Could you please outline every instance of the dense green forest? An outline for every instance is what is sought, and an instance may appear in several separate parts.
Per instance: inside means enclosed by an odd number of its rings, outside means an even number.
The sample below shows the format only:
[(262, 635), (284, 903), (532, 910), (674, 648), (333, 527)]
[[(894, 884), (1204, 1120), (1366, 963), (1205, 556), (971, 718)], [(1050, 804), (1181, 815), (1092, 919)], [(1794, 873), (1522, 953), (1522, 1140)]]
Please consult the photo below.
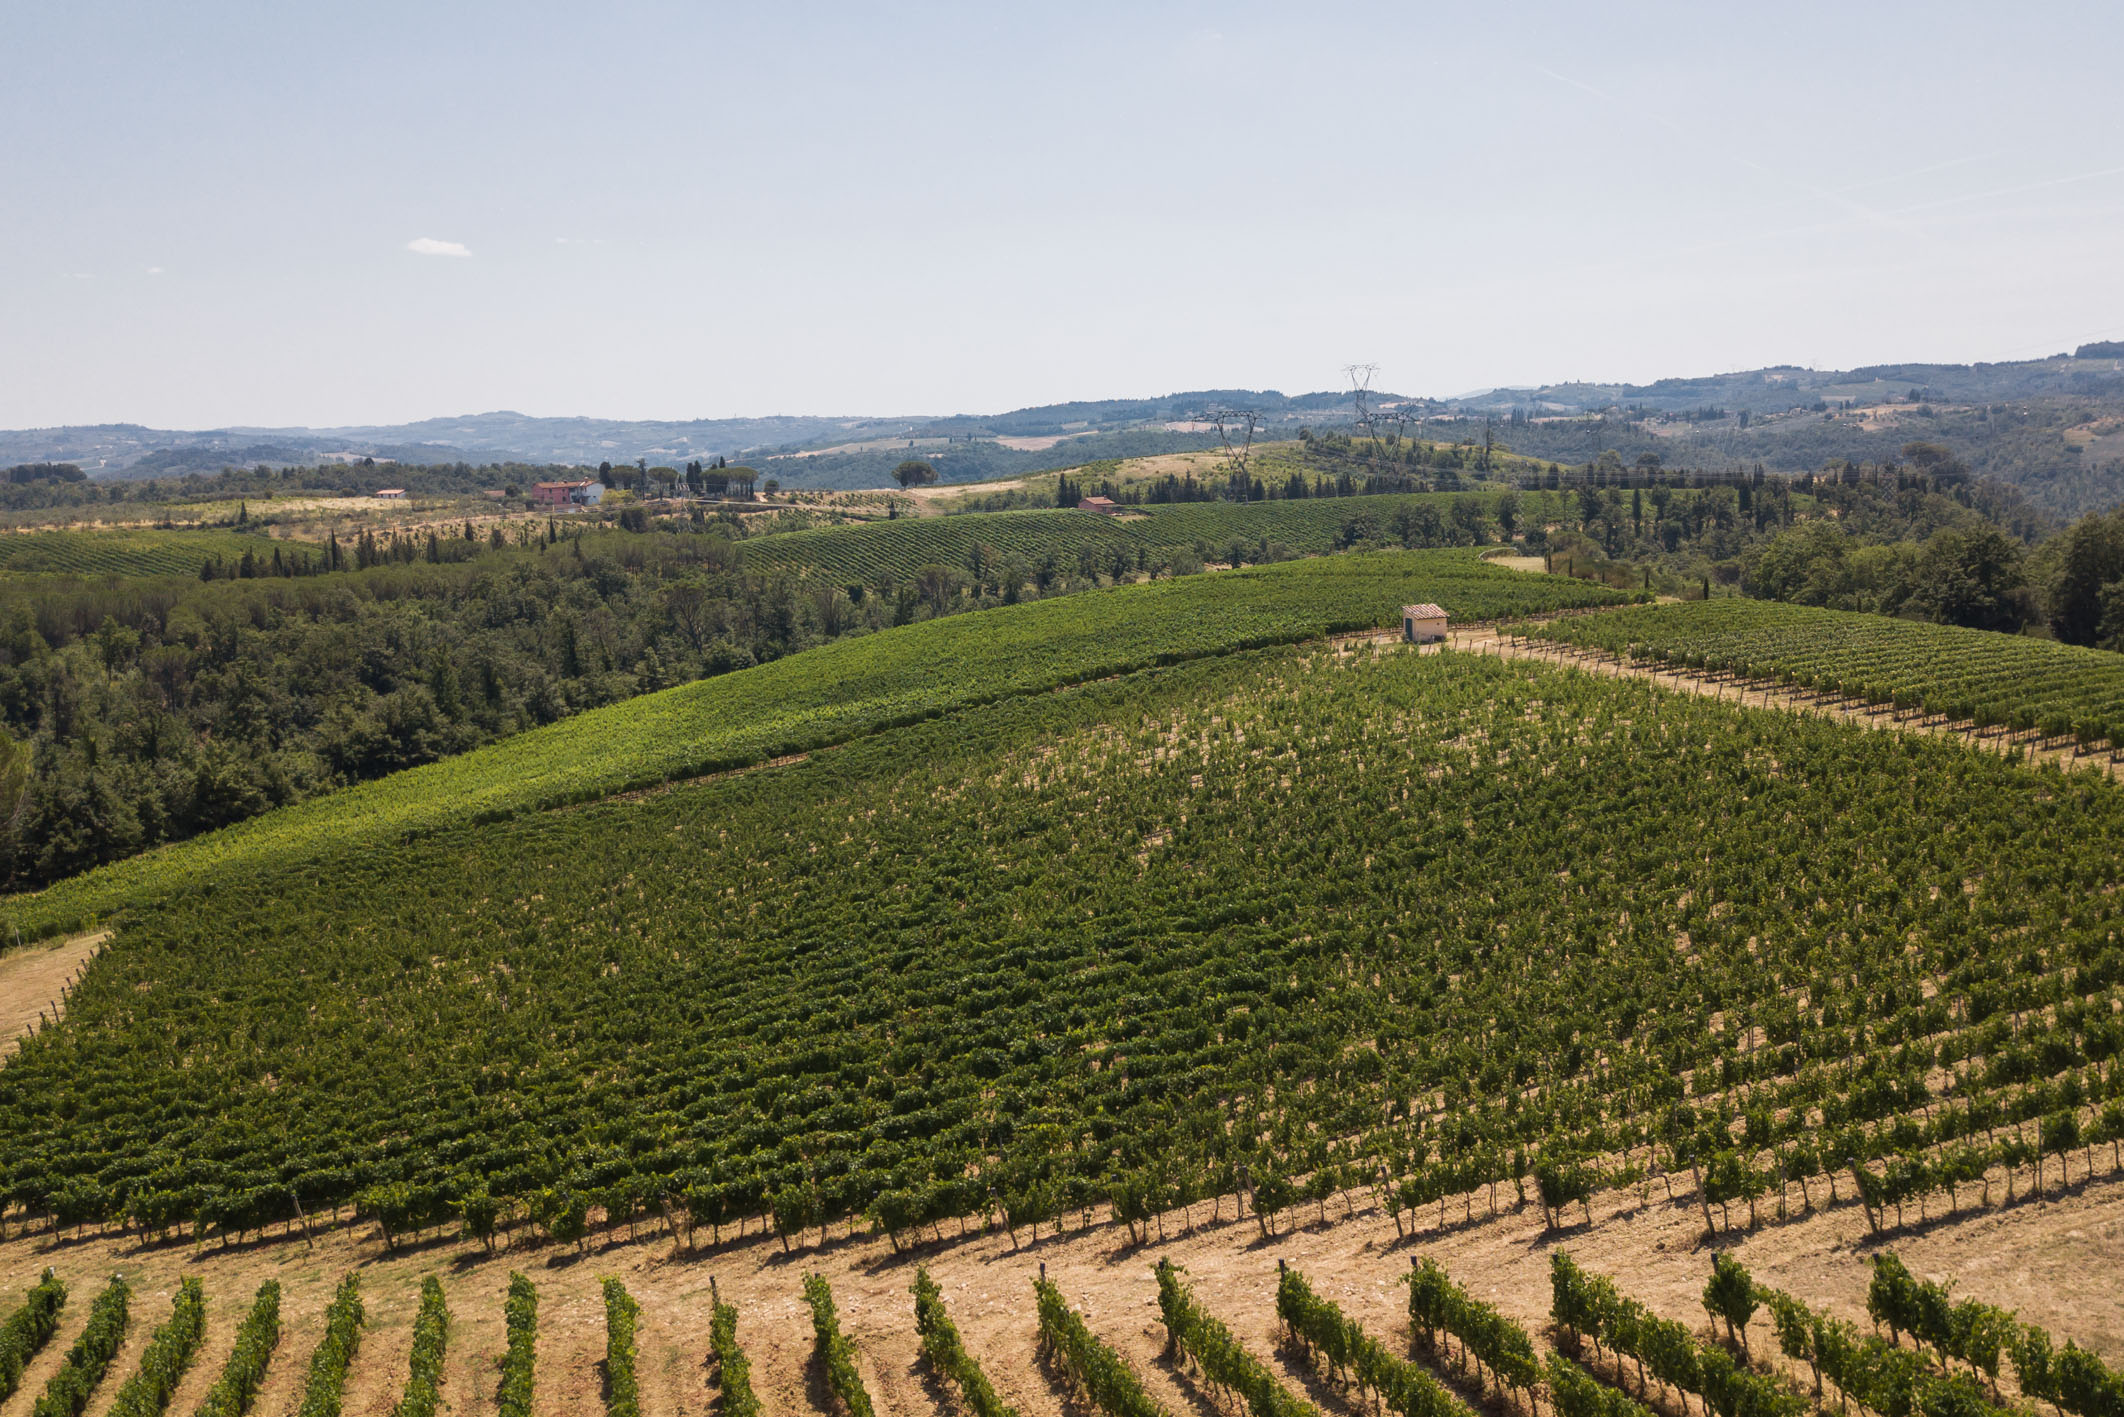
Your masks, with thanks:
[(0, 845), (15, 883), (46, 881), (343, 785), (383, 775), (636, 695), (769, 660), (844, 635), (981, 603), (961, 595), (910, 602), (809, 585), (790, 572), (744, 570), (739, 550), (722, 535), (597, 533), (522, 549), (458, 540), (436, 544), (432, 561), (424, 539), (400, 539), (409, 555), (338, 573), (297, 577), (25, 578), (0, 581), (0, 726), (22, 745), (13, 753), (15, 804)]

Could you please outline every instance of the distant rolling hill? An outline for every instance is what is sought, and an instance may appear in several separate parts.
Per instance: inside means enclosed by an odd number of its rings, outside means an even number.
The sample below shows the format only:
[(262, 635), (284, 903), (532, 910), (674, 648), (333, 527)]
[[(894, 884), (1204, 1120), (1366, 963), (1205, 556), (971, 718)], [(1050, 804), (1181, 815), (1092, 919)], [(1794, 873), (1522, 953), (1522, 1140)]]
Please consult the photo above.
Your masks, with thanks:
[[(1908, 441), (1944, 442), (1976, 472), (2020, 485), (2043, 509), (2062, 517), (2124, 501), (2124, 343), (2107, 342), (2037, 360), (1971, 364), (1905, 363), (1832, 371), (1784, 366), (1633, 384), (1577, 381), (1491, 389), (1450, 398), (1419, 398), (1380, 391), (1372, 407), (1422, 419), (1422, 437), (1448, 441), (1489, 436), (1516, 452), (1569, 465), (1613, 452), (1630, 461), (1654, 452), (1669, 466), (1762, 465), (1771, 471), (1810, 471), (1835, 458), (1876, 462), (1896, 459)], [(1219, 437), (1199, 416), (1212, 408), (1247, 408), (1262, 416), (1257, 438), (1288, 438), (1302, 428), (1348, 428), (1354, 417), (1348, 393), (1228, 389), (1043, 405), (990, 414), (619, 420), (493, 412), (400, 424), (315, 428), (239, 427), (187, 432), (117, 424), (0, 432), (0, 464), (67, 460), (98, 477), (162, 476), (232, 466), (309, 464), (366, 458), (411, 463), (584, 465), (726, 459), (751, 463), (790, 487), (879, 487), (905, 457), (928, 459), (947, 482), (982, 480), (1115, 458), (1218, 446)]]

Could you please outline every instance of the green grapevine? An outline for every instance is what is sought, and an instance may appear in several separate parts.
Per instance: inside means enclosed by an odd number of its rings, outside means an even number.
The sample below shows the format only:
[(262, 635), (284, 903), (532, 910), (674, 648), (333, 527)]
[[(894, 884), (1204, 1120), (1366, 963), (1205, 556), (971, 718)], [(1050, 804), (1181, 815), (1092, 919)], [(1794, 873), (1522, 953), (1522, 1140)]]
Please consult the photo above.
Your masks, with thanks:
[(536, 1287), (521, 1274), (511, 1272), (504, 1309), (506, 1336), (506, 1351), (503, 1359), (498, 1408), (500, 1417), (530, 1417), (533, 1412), (538, 1300)]
[(751, 1385), (751, 1365), (737, 1339), (737, 1309), (717, 1299), (713, 1304), (711, 1320), (711, 1347), (716, 1359), (718, 1384), (721, 1391), (720, 1417), (760, 1417), (762, 1409)]
[(640, 1409), (636, 1364), (636, 1330), (640, 1308), (618, 1278), (608, 1277), (601, 1282), (606, 1315), (606, 1355), (605, 1360), (606, 1408), (609, 1417), (639, 1417)]
[(439, 1405), (444, 1356), (450, 1327), (450, 1316), (440, 1281), (430, 1274), (422, 1279), (420, 1306), (415, 1318), (407, 1384), (392, 1417), (433, 1417)]
[(1107, 1417), (1169, 1417), (1143, 1388), (1138, 1377), (1120, 1355), (1093, 1335), (1051, 1282), (1043, 1278), (1034, 1281), (1041, 1351), (1093, 1408)]
[(79, 1417), (117, 1352), (127, 1329), (131, 1289), (123, 1278), (115, 1275), (93, 1303), (87, 1323), (33, 1407), (32, 1417)]
[(1403, 1417), (1468, 1417), (1470, 1409), (1428, 1372), (1391, 1352), (1347, 1317), (1332, 1302), (1318, 1297), (1298, 1270), (1282, 1267), (1278, 1277), (1277, 1312), (1292, 1338), (1335, 1374), (1372, 1395), (1384, 1408)]
[(244, 1417), (250, 1410), (280, 1338), (280, 1309), (281, 1287), (278, 1281), (270, 1280), (261, 1285), (253, 1305), (238, 1328), (233, 1350), (219, 1377), (198, 1410), (195, 1417)]
[(1190, 1357), (1211, 1385), (1240, 1395), (1253, 1417), (1318, 1417), (1318, 1409), (1294, 1396), (1265, 1366), (1252, 1356), (1223, 1323), (1202, 1310), (1181, 1278), (1179, 1268), (1166, 1261), (1156, 1265), (1160, 1310), (1167, 1331), (1169, 1347)]
[(41, 1350), (54, 1334), (67, 1294), (66, 1287), (48, 1267), (38, 1282), (27, 1291), (22, 1305), (8, 1314), (4, 1323), (0, 1323), (0, 1402), (4, 1402), (18, 1387), (24, 1367)]
[(967, 1351), (943, 1301), (941, 1291), (924, 1268), (918, 1268), (911, 1290), (915, 1301), (916, 1326), (924, 1356), (934, 1369), (956, 1387), (963, 1402), (974, 1417), (1017, 1417), (1013, 1409), (1001, 1401), (976, 1359)]
[(297, 1417), (339, 1417), (346, 1378), (359, 1342), (365, 1316), (358, 1279), (351, 1272), (342, 1279), (325, 1314), (326, 1330), (312, 1354)]
[(830, 1286), (822, 1276), (815, 1273), (805, 1276), (804, 1291), (811, 1314), (818, 1351), (824, 1365), (828, 1390), (839, 1400), (848, 1417), (873, 1417), (874, 1408), (855, 1364), (855, 1350), (840, 1329)]
[(110, 1410), (110, 1417), (162, 1417), (180, 1380), (192, 1364), (205, 1333), (205, 1302), (201, 1280), (188, 1276), (181, 1280), (171, 1318), (153, 1333), (136, 1370), (119, 1391)]

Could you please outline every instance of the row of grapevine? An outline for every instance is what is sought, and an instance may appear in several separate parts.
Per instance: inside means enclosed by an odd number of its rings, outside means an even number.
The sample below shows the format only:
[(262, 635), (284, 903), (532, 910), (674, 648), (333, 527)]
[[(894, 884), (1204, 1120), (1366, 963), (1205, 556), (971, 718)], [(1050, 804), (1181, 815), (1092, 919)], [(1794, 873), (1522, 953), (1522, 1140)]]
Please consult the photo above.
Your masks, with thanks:
[(1274, 1374), (1249, 1353), (1223, 1322), (1203, 1311), (1182, 1279), (1180, 1268), (1165, 1259), (1156, 1266), (1160, 1311), (1167, 1332), (1168, 1350), (1180, 1352), (1192, 1360), (1211, 1385), (1240, 1395), (1252, 1417), (1318, 1417), (1318, 1409), (1292, 1395)]
[(977, 1359), (965, 1347), (943, 1301), (942, 1294), (925, 1267), (918, 1267), (912, 1290), (917, 1331), (923, 1353), (933, 1369), (955, 1386), (964, 1405), (976, 1417), (1016, 1417), (1015, 1411), (999, 1398)]
[(601, 1285), (606, 1317), (606, 1354), (604, 1362), (607, 1417), (640, 1417), (639, 1389), (636, 1368), (636, 1330), (640, 1308), (619, 1279), (607, 1276)]
[(31, 1359), (40, 1352), (55, 1332), (67, 1295), (66, 1287), (48, 1267), (37, 1284), (26, 1291), (22, 1305), (10, 1312), (0, 1327), (0, 1403), (4, 1403), (19, 1384), (23, 1370)]
[[(2119, 900), (2102, 892), (2124, 840), (2115, 794), (2073, 790), (1952, 748), (1684, 702), (1645, 687), (1466, 655), (1354, 657), (1287, 649), (1096, 685), (846, 747), (822, 762), (525, 826), (424, 841), (188, 900), (135, 923), (70, 1005), (69, 1027), (13, 1059), (0, 1082), (7, 1198), (71, 1217), (130, 1202), (149, 1163), (157, 1194), (213, 1213), (320, 1200), (389, 1176), (438, 1208), (507, 1196), (506, 1225), (567, 1240), (648, 1223), (857, 1227), (891, 1194), (914, 1198), (900, 1222), (1102, 1217), (1126, 1195), (1158, 1215), (1238, 1192), (1245, 1167), (1262, 1211), (1281, 1176), (1323, 1208), (1339, 1192), (1524, 1200), (1560, 1176), (1738, 1207), (1827, 1175), (1833, 1202), (1853, 1163), (1888, 1186), (1931, 1173), (1967, 1195), (2063, 1153), (2077, 1177), (2119, 1101)], [(270, 1099), (162, 1064), (158, 1041), (212, 1009), (264, 1040), (317, 1011), (304, 1062), (333, 1106), (285, 1120)], [(358, 1017), (304, 975), (299, 940), (369, 910), (381, 919), (336, 964), (391, 1012)], [(645, 900), (601, 895), (642, 840), (696, 840), (705, 812), (717, 825), (702, 850), (672, 853)], [(1113, 1143), (1056, 1144), (1050, 1131), (1001, 1123), (1063, 1087), (1071, 1114), (1112, 1118)], [(1349, 995), (1379, 1018), (1378, 1044), (1354, 1063), (1324, 1001)], [(530, 977), (575, 1039), (565, 1057), (512, 1006)], [(447, 1040), (471, 1037), (509, 1061), (506, 1086), (483, 1085)], [(861, 1025), (910, 1011), (925, 1019), (919, 1054)], [(147, 1146), (99, 1120), (122, 1103), (169, 1140)], [(412, 912), (377, 894), (377, 879), (417, 882), (435, 908)], [(646, 949), (656, 936), (731, 941), (727, 955)], [(555, 943), (595, 929), (612, 941), (604, 963)], [(71, 1086), (85, 1107), (59, 1127), (47, 1100)], [(410, 995), (406, 958), (446, 960)], [(245, 1061), (213, 1032), (198, 1046), (219, 1065)], [(540, 871), (556, 852), (583, 865), (583, 882)], [(594, 1122), (617, 1141), (591, 1150), (566, 1141)], [(1331, 957), (1361, 962), (1363, 984), (1338, 983)], [(435, 1142), (412, 1153), (390, 1141), (417, 1125)], [(255, 1137), (206, 1169), (204, 1146)], [(281, 1045), (262, 1042), (260, 1064), (295, 1066)], [(1528, 1020), (1499, 1046), (1489, 1019)], [(426, 1030), (391, 1022), (415, 1006)]]
[(1427, 1343), (1435, 1347), (1441, 1332), (1459, 1339), (1465, 1353), (1496, 1377), (1507, 1389), (1530, 1393), (1541, 1377), (1541, 1367), (1526, 1331), (1488, 1304), (1471, 1297), (1434, 1260), (1411, 1260), (1409, 1311), (1412, 1331), (1422, 1330)]
[(85, 1326), (34, 1405), (32, 1417), (79, 1417), (117, 1352), (127, 1328), (131, 1290), (124, 1278), (115, 1275), (95, 1300)]
[(281, 1286), (276, 1279), (262, 1284), (249, 1311), (237, 1330), (233, 1350), (218, 1378), (198, 1410), (196, 1417), (244, 1417), (250, 1410), (280, 1339), (280, 1308)]
[(1043, 1277), (1034, 1282), (1041, 1351), (1091, 1407), (1106, 1417), (1168, 1417), (1164, 1409), (1151, 1398), (1132, 1369), (1118, 1353), (1094, 1336), (1052, 1283)]
[(443, 1365), (451, 1319), (439, 1279), (430, 1274), (422, 1279), (420, 1304), (414, 1323), (407, 1382), (392, 1417), (433, 1417), (439, 1406)]
[(1422, 1333), (1426, 1345), (1437, 1351), (1442, 1334), (1460, 1339), (1464, 1358), (1472, 1358), (1509, 1392), (1524, 1393), (1529, 1411), (1539, 1411), (1533, 1393), (1545, 1381), (1559, 1417), (1650, 1417), (1649, 1409), (1619, 1390), (1593, 1380), (1576, 1364), (1554, 1352), (1540, 1359), (1526, 1330), (1492, 1306), (1472, 1297), (1435, 1261), (1413, 1258), (1409, 1277), (1411, 1334)]
[(110, 1417), (160, 1417), (167, 1408), (179, 1382), (191, 1366), (205, 1333), (205, 1302), (202, 1282), (194, 1276), (181, 1279), (170, 1319), (154, 1331), (133, 1375), (121, 1387), (110, 1410)]
[(1646, 1373), (1676, 1391), (1697, 1395), (1717, 1417), (1796, 1417), (1806, 1405), (1782, 1385), (1740, 1366), (1723, 1348), (1699, 1343), (1683, 1323), (1662, 1319), (1641, 1304), (1621, 1294), (1610, 1279), (1581, 1270), (1565, 1252), (1552, 1254), (1552, 1316), (1560, 1328), (1636, 1361), (1641, 1386)]
[(1724, 598), (1645, 607), (1545, 624), (1513, 626), (1517, 632), (1667, 666), (1788, 686), (1849, 700), (1935, 715), (1982, 730), (2032, 731), (2049, 738), (2124, 746), (2124, 663), (2113, 653), (2023, 637), (1774, 602)]
[(320, 561), (320, 548), (224, 530), (174, 530), (116, 528), (95, 530), (45, 529), (27, 533), (0, 534), (0, 573), (130, 577), (197, 576), (209, 560), (235, 565), (247, 552), (259, 561), (269, 561), (276, 550), (299, 560)]
[(1855, 1325), (1813, 1308), (1790, 1294), (1755, 1283), (1743, 1302), (1727, 1302), (1722, 1311), (1729, 1322), (1758, 1305), (1768, 1308), (1780, 1351), (1788, 1359), (1809, 1365), (1818, 1402), (1825, 1378), (1848, 1400), (1884, 1417), (1971, 1417), (1994, 1410), (1989, 1396), (1967, 1376), (1934, 1370), (1921, 1355), (1874, 1334), (1862, 1334)]
[(538, 1295), (536, 1287), (523, 1274), (511, 1272), (504, 1308), (506, 1340), (498, 1402), (499, 1417), (532, 1417), (535, 1392), (535, 1355), (537, 1331)]
[(857, 1368), (853, 1346), (841, 1331), (830, 1285), (822, 1276), (815, 1273), (805, 1276), (804, 1291), (811, 1313), (817, 1349), (823, 1364), (829, 1391), (840, 1401), (847, 1417), (873, 1417), (874, 1408)]
[(2012, 1358), (2016, 1381), (2024, 1396), (2049, 1402), (2076, 1417), (2124, 1417), (2124, 1373), (2106, 1366), (2099, 1357), (2069, 1340), (2061, 1351), (2054, 1348), (2049, 1332), (2037, 1326), (2021, 1324), (2010, 1312), (1979, 1300), (1955, 1301), (1946, 1285), (1917, 1279), (1893, 1252), (1874, 1257), (1868, 1296), (1868, 1314), (1898, 1339), (1905, 1332), (1946, 1359), (1959, 1359), (1996, 1384), (2002, 1352)]
[(1550, 1353), (1544, 1366), (1544, 1375), (1550, 1390), (1557, 1417), (1652, 1417), (1651, 1410), (1617, 1388), (1599, 1382), (1590, 1377), (1578, 1366), (1559, 1354)]
[(1276, 1310), (1292, 1339), (1329, 1368), (1329, 1374), (1369, 1392), (1380, 1405), (1401, 1417), (1468, 1417), (1469, 1409), (1431, 1374), (1394, 1354), (1347, 1317), (1335, 1304), (1318, 1296), (1298, 1270), (1279, 1265)]
[[(1798, 1417), (1808, 1406), (1781, 1378), (1751, 1369), (1746, 1351), (1751, 1321), (1766, 1308), (1783, 1357), (1812, 1369), (1817, 1405), (1825, 1384), (1876, 1417), (1996, 1417), (2002, 1361), (2010, 1357), (2022, 1396), (2047, 1402), (2067, 1417), (2121, 1417), (2124, 1381), (2090, 1352), (1979, 1300), (1955, 1301), (1948, 1286), (1916, 1278), (1892, 1252), (1874, 1258), (1867, 1303), (1874, 1335), (1755, 1280), (1732, 1254), (1714, 1253), (1702, 1303), (1743, 1357), (1698, 1339), (1559, 1252), (1551, 1256), (1552, 1314), (1568, 1353), (1580, 1339), (1611, 1355), (1618, 1384), (1634, 1363), (1641, 1392), (1649, 1379), (1702, 1400), (1709, 1417)], [(1410, 1338), (1439, 1351), (1448, 1336), (1534, 1413), (1536, 1389), (1546, 1386), (1557, 1417), (1649, 1417), (1647, 1407), (1560, 1354), (1538, 1355), (1525, 1329), (1468, 1293), (1436, 1262), (1418, 1257), (1408, 1274)], [(1468, 1408), (1426, 1370), (1391, 1352), (1314, 1291), (1299, 1271), (1279, 1263), (1274, 1306), (1283, 1331), (1334, 1382), (1357, 1388), (1398, 1417), (1468, 1417)], [(1153, 1269), (1169, 1352), (1184, 1356), (1213, 1388), (1235, 1396), (1252, 1417), (1319, 1417), (1200, 1303), (1180, 1268), (1163, 1259)], [(1034, 1283), (1041, 1352), (1102, 1417), (1166, 1417), (1126, 1360), (1092, 1334), (1044, 1275)], [(160, 1417), (204, 1338), (205, 1300), (199, 1280), (188, 1277), (109, 1410), (113, 1417)], [(976, 1417), (1014, 1417), (963, 1343), (933, 1277), (920, 1267), (910, 1288), (921, 1351)], [(37, 1408), (37, 1417), (79, 1417), (124, 1339), (130, 1290), (114, 1278)], [(198, 1417), (239, 1417), (248, 1410), (278, 1335), (279, 1285), (267, 1283), (238, 1331), (235, 1351)], [(393, 1417), (433, 1417), (451, 1318), (440, 1282), (427, 1275), (413, 1329), (409, 1380)], [(813, 1273), (803, 1284), (828, 1388), (851, 1417), (873, 1411), (825, 1279)], [(361, 1300), (350, 1275), (336, 1294), (300, 1410), (335, 1411), (361, 1324)], [(636, 1335), (640, 1307), (619, 1280), (600, 1283), (606, 1311), (607, 1410), (631, 1417), (639, 1412)], [(528, 1417), (538, 1292), (521, 1275), (511, 1274), (500, 1408), (503, 1417)], [(748, 1361), (736, 1341), (737, 1310), (715, 1297), (710, 1342), (726, 1417), (758, 1417)], [(332, 1388), (330, 1408), (314, 1403), (321, 1384)]]
[(340, 1417), (346, 1379), (361, 1336), (365, 1315), (358, 1278), (351, 1272), (342, 1279), (326, 1312), (325, 1333), (312, 1353), (296, 1417)]
[(711, 1349), (716, 1361), (716, 1379), (720, 1392), (719, 1417), (761, 1417), (762, 1408), (751, 1384), (751, 1365), (737, 1339), (737, 1309), (717, 1298), (713, 1301), (711, 1315)]

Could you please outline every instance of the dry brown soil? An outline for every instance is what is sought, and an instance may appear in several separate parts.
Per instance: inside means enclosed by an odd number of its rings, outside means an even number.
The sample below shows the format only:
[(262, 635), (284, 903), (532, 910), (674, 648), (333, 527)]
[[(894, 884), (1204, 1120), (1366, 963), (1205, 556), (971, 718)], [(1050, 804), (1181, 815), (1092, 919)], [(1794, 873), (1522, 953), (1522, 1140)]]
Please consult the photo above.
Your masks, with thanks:
[(1545, 559), (1540, 556), (1503, 554), (1487, 556), (1483, 558), (1487, 563), (1514, 570), (1531, 573), (1547, 573), (1548, 569)]
[(13, 1051), (17, 1041), (35, 1027), (41, 1014), (55, 1016), (63, 1001), (62, 993), (110, 934), (107, 930), (23, 946), (0, 954), (0, 1056)]
[(1021, 477), (969, 483), (931, 484), (909, 489), (906, 495), (911, 499), (918, 515), (926, 516), (942, 514), (944, 504), (962, 498), (1018, 489), (1025, 485), (1026, 479)]
[(1084, 431), (1050, 435), (1022, 436), (999, 436), (994, 440), (1001, 446), (1019, 451), (1045, 451), (1063, 442), (1088, 436)]
[[(1537, 1207), (1514, 1207), (1508, 1185), (1493, 1219), (1479, 1195), (1468, 1220), (1456, 1199), (1442, 1231), (1429, 1210), (1411, 1240), (1358, 1192), (1288, 1213), (1273, 1240), (1223, 1202), (1221, 1223), (1209, 1224), (1207, 1206), (1164, 1217), (1165, 1241), (1135, 1247), (1123, 1227), (1107, 1223), (1040, 1237), (954, 1233), (901, 1256), (883, 1238), (834, 1236), (826, 1247), (789, 1254), (759, 1233), (680, 1257), (662, 1230), (645, 1225), (632, 1243), (593, 1243), (585, 1253), (529, 1242), (490, 1257), (478, 1247), (441, 1239), (388, 1256), (366, 1225), (241, 1248), (176, 1243), (143, 1248), (129, 1239), (18, 1237), (0, 1246), (0, 1292), (13, 1296), (50, 1263), (74, 1288), (58, 1335), (25, 1375), (25, 1389), (38, 1391), (81, 1325), (94, 1289), (116, 1268), (137, 1284), (134, 1328), (113, 1374), (128, 1373), (152, 1325), (164, 1318), (179, 1275), (202, 1274), (211, 1303), (208, 1343), (170, 1410), (191, 1413), (219, 1370), (256, 1285), (271, 1277), (284, 1284), (284, 1338), (257, 1410), (266, 1417), (291, 1413), (338, 1275), (359, 1272), (370, 1317), (347, 1391), (349, 1417), (385, 1417), (402, 1387), (421, 1275), (442, 1277), (454, 1315), (445, 1393), (453, 1414), (493, 1411), (507, 1273), (518, 1268), (539, 1284), (538, 1411), (587, 1417), (602, 1411), (603, 1276), (618, 1275), (642, 1304), (638, 1365), (645, 1412), (665, 1417), (712, 1412), (707, 1356), (710, 1276), (741, 1312), (740, 1330), (767, 1413), (783, 1417), (826, 1411), (800, 1281), (813, 1268), (828, 1276), (882, 1417), (931, 1417), (954, 1406), (919, 1364), (907, 1289), (918, 1261), (932, 1268), (970, 1349), (1024, 1417), (1065, 1417), (1065, 1398), (1037, 1360), (1029, 1282), (1043, 1263), (1097, 1333), (1125, 1353), (1174, 1417), (1215, 1417), (1194, 1383), (1163, 1360), (1151, 1264), (1164, 1255), (1185, 1267), (1203, 1302), (1333, 1417), (1355, 1412), (1293, 1366), (1272, 1335), (1275, 1262), (1286, 1259), (1375, 1334), (1405, 1343), (1405, 1293), (1396, 1284), (1416, 1255), (1439, 1259), (1465, 1287), (1538, 1333), (1547, 1315), (1549, 1253), (1560, 1245), (1665, 1315), (1703, 1326), (1699, 1297), (1710, 1263), (1695, 1202), (1616, 1191), (1595, 1198), (1592, 1222), (1546, 1233)], [(2124, 1188), (2100, 1157), (2092, 1180), (2076, 1160), (2072, 1187), (2042, 1200), (1913, 1225), (1890, 1242), (1918, 1274), (1956, 1281), (1957, 1293), (1990, 1298), (2116, 1362), (2124, 1356)], [(1874, 1251), (1862, 1210), (1849, 1203), (1722, 1238), (1759, 1277), (1864, 1324), (1865, 1257)], [(119, 1379), (107, 1379), (86, 1417), (105, 1417)], [(1760, 1354), (1775, 1348), (1760, 1318), (1752, 1335)]]

